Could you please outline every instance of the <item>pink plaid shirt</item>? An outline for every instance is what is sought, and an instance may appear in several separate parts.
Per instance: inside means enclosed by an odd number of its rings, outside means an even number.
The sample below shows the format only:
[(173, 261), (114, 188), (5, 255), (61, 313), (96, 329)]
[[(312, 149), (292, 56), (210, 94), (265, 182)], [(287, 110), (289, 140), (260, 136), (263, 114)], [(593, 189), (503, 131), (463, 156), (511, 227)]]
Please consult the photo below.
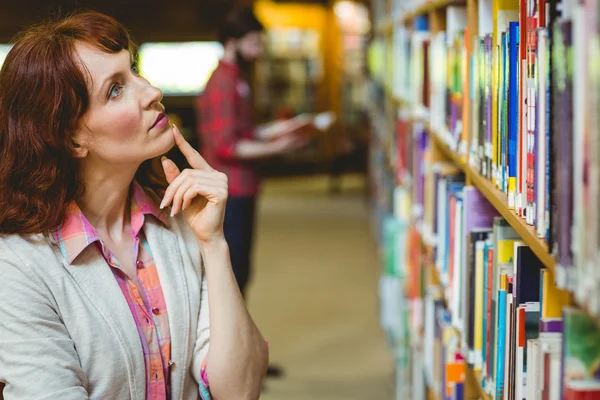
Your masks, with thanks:
[[(169, 369), (172, 364), (170, 357), (171, 343), (167, 308), (157, 269), (143, 231), (145, 216), (152, 215), (165, 224), (167, 223), (166, 215), (148, 198), (141, 187), (135, 181), (132, 186), (131, 217), (132, 234), (134, 238), (134, 252), (139, 290), (135, 283), (122, 269), (120, 263), (103, 242), (93, 227), (75, 202), (69, 204), (63, 226), (54, 232), (62, 253), (68, 262), (72, 263), (82, 251), (90, 245), (95, 244), (110, 267), (131, 311), (137, 327), (144, 355), (146, 372), (146, 400), (164, 400), (170, 397)], [(210, 400), (205, 362), (200, 373), (200, 397), (204, 400)]]

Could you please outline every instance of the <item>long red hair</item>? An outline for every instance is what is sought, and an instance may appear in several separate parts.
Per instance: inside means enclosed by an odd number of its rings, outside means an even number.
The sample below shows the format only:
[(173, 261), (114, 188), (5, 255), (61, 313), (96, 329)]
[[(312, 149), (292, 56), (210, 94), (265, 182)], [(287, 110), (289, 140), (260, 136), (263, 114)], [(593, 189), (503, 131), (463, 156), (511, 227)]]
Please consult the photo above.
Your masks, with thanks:
[[(108, 53), (116, 53), (126, 49), (135, 60), (135, 46), (124, 26), (114, 19), (101, 13), (91, 11), (73, 14), (65, 18), (49, 21), (29, 29), (18, 36), (0, 71), (0, 233), (44, 233), (61, 225), (64, 219), (66, 206), (82, 194), (85, 189), (82, 183), (78, 181), (76, 161), (73, 157), (74, 144), (72, 138), (78, 123), (88, 109), (89, 97), (84, 73), (77, 64), (75, 46), (77, 42), (84, 42)], [(145, 187), (160, 193), (164, 188), (165, 182), (159, 171), (155, 169), (156, 162), (152, 160), (142, 164), (135, 177)]]

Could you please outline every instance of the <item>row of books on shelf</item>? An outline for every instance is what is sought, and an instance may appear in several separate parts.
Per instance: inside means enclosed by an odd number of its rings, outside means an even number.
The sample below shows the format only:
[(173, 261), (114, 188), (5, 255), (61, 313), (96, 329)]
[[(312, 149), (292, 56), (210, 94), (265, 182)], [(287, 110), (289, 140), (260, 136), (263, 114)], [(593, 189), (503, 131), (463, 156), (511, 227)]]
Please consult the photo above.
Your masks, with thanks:
[[(460, 338), (454, 350), (476, 372), (481, 373), (483, 390), (496, 399), (519, 399), (566, 398), (567, 391), (575, 391), (571, 384), (572, 380), (587, 380), (586, 392), (593, 388), (600, 397), (600, 381), (593, 381), (598, 374), (594, 367), (600, 358), (600, 332), (582, 311), (566, 308), (570, 301), (569, 293), (555, 288), (553, 273), (543, 265), (515, 231), (475, 187), (464, 185), (464, 177), (452, 164), (434, 163), (428, 172), (423, 231), (430, 232), (432, 251), (430, 268), (435, 268), (440, 277), (444, 309), (448, 311), (447, 324)], [(554, 357), (558, 366), (564, 364), (565, 369), (544, 369), (543, 361), (547, 363), (552, 359), (539, 354), (530, 354), (532, 341), (537, 340), (544, 344), (547, 336), (556, 337), (566, 332), (573, 333), (578, 340), (590, 340), (584, 353), (573, 351), (565, 334), (563, 343), (559, 341)], [(577, 314), (587, 320), (586, 330), (572, 332), (570, 323), (564, 329), (560, 319)], [(589, 364), (581, 364), (588, 355), (593, 362)]]
[[(413, 194), (401, 187), (395, 189), (395, 214), (387, 214), (383, 226), (384, 272), (381, 282), (381, 320), (394, 346), (397, 359), (400, 398), (424, 399), (424, 382), (434, 391), (439, 399), (466, 399), (467, 371), (472, 370), (480, 380), (477, 384), (490, 398), (511, 400), (516, 399), (600, 399), (600, 328), (589, 316), (577, 308), (570, 307), (570, 294), (555, 287), (552, 270), (546, 269), (513, 229), (474, 187), (464, 185), (459, 173), (450, 173), (433, 178), (439, 190), (425, 195), (426, 208), (431, 208), (437, 229), (432, 229), (434, 239), (428, 244), (424, 238), (425, 225), (414, 225), (408, 209)], [(432, 169), (443, 170), (448, 165), (434, 164)], [(421, 382), (415, 374), (424, 376)]]
[(424, 120), (432, 132), (453, 151), (468, 160), (469, 168), (492, 182), (508, 198), (508, 207), (534, 228), (538, 237), (546, 242), (556, 261), (556, 280), (559, 287), (574, 292), (578, 301), (594, 314), (600, 317), (600, 270), (597, 266), (600, 258), (600, 67), (599, 7), (594, 0), (563, 5), (561, 14), (550, 25), (545, 0), (520, 0), (520, 10), (502, 12), (497, 22), (497, 34), (493, 36), (491, 16), (488, 27), (480, 21), (479, 34), (471, 45), (473, 52), (468, 60), (466, 51), (469, 38), (465, 6), (449, 6), (446, 10), (446, 31), (430, 33), (427, 18), (417, 18), (411, 30), (399, 25), (392, 39), (395, 53), (391, 77), (381, 79), (391, 82), (394, 95), (406, 99), (410, 105), (401, 106), (407, 116), (399, 118), (399, 127), (395, 139), (398, 146), (398, 177), (410, 175), (409, 169), (415, 149), (409, 145), (415, 134), (400, 127), (412, 120)]

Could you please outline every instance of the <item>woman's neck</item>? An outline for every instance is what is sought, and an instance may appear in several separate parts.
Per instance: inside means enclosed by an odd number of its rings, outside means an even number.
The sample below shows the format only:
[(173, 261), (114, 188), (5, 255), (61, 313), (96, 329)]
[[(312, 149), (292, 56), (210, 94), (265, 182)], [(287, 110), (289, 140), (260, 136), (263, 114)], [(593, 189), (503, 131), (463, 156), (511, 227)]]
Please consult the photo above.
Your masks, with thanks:
[(224, 52), (222, 58), (223, 61), (228, 63), (231, 64), (236, 64), (237, 62), (236, 52), (236, 48), (235, 44), (230, 41), (226, 44), (224, 48)]
[(85, 192), (77, 201), (78, 206), (95, 229), (108, 235), (113, 238), (119, 239), (130, 226), (130, 191), (131, 183), (135, 175), (135, 170), (130, 173), (123, 171), (107, 171), (90, 173), (83, 170), (80, 175), (85, 185)]

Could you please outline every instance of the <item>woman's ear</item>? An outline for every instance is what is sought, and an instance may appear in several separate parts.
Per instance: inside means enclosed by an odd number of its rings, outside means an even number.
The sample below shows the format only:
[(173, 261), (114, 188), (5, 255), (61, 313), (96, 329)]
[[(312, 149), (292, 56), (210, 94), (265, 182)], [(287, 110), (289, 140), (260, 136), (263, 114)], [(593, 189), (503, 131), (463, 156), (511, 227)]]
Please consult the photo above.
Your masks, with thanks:
[(89, 150), (88, 152), (87, 140), (83, 139), (86, 137), (80, 131), (74, 135), (72, 139), (73, 157), (80, 159), (87, 157)]

